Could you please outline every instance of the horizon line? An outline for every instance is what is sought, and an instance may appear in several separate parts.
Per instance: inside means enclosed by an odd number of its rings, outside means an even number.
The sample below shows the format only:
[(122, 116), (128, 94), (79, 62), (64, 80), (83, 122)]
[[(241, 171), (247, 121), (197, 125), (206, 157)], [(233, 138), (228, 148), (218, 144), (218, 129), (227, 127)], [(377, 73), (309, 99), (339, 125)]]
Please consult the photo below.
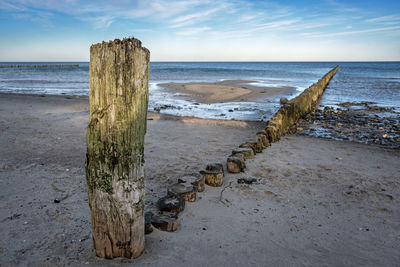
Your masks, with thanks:
[[(233, 61), (227, 60), (153, 60), (155, 61), (150, 60), (150, 62), (159, 63), (211, 63), (209, 62), (216, 63), (273, 63), (297, 63), (295, 62), (302, 63), (331, 63), (340, 62), (349, 63), (354, 62), (352, 63), (363, 62), (400, 62), (400, 60), (325, 60), (327, 61), (321, 60), (273, 60), (269, 61), (257, 60), (248, 60), (250, 61), (242, 60), (231, 60)], [(41, 61), (0, 61), (0, 64), (7, 63), (25, 63), (61, 63), (59, 62), (68, 63), (88, 63), (91, 61), (79, 61), (81, 60), (73, 61), (70, 60), (66, 61), (45, 61), (39, 60)]]

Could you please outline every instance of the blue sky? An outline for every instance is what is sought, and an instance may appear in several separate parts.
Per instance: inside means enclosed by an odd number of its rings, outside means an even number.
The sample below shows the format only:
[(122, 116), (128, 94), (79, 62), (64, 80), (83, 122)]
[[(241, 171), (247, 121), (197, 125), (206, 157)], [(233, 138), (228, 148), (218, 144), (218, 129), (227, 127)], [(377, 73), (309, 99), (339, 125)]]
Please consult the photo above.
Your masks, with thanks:
[(0, 0), (0, 61), (88, 61), (90, 44), (132, 36), (138, 38), (151, 52), (151, 60), (156, 61), (329, 61), (400, 60), (400, 1), (344, 1), (336, 0), (302, 1), (296, 0), (288, 1), (214, 0), (185, 0), (179, 1), (145, 0), (87, 1), (69, 0)]

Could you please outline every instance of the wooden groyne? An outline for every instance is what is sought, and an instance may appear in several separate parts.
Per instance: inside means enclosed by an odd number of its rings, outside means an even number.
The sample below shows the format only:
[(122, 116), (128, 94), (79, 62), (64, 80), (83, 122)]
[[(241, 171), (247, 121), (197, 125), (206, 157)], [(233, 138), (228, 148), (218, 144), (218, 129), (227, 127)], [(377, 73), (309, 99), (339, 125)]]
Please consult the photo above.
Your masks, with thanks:
[(318, 81), (305, 90), (298, 96), (292, 99), (283, 105), (267, 123), (266, 129), (258, 132), (255, 137), (242, 144), (236, 149), (232, 151), (232, 155), (229, 156), (227, 160), (227, 168), (229, 172), (234, 173), (243, 172), (246, 167), (245, 160), (254, 156), (252, 154), (261, 153), (263, 149), (267, 148), (270, 144), (279, 140), (281, 136), (285, 135), (294, 124), (303, 116), (315, 109), (318, 102), (329, 82), (336, 73), (340, 66), (336, 66)]
[(23, 64), (25, 65), (18, 64), (20, 65), (0, 65), (0, 68), (37, 68), (54, 67), (79, 67), (79, 64), (52, 64), (34, 65)]
[(275, 142), (280, 139), (281, 136), (286, 134), (291, 126), (299, 120), (303, 116), (312, 111), (316, 106), (319, 100), (332, 77), (335, 75), (339, 67), (337, 66), (323, 76), (320, 80), (312, 85), (308, 88), (303, 91), (300, 95), (292, 99), (282, 106), (272, 118), (268, 121), (266, 129), (267, 135), (270, 142)]

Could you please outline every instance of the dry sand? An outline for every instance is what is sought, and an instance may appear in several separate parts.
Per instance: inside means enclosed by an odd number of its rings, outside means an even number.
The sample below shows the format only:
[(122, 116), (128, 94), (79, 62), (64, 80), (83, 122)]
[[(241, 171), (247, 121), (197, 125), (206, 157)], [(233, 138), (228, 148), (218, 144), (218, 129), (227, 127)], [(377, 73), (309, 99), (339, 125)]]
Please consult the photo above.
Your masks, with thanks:
[(190, 99), (194, 99), (198, 102), (208, 104), (222, 102), (244, 102), (242, 101), (260, 102), (264, 101), (268, 98), (279, 95), (291, 93), (296, 89), (288, 86), (284, 87), (272, 87), (254, 86), (250, 84), (255, 82), (254, 81), (240, 80), (225, 80), (220, 82), (206, 83), (170, 83), (158, 84), (159, 86), (176, 93), (184, 94), (190, 95)]
[[(0, 102), (0, 266), (21, 265), (40, 266), (52, 264), (65, 265), (119, 266), (122, 262), (128, 265), (159, 266), (258, 266), (337, 265), (397, 266), (400, 259), (400, 151), (367, 145), (290, 135), (247, 162), (248, 168), (244, 174), (227, 174), (222, 188), (207, 187), (195, 203), (187, 203), (186, 208), (179, 218), (180, 227), (174, 234), (156, 230), (146, 237), (146, 250), (140, 258), (133, 260), (122, 259), (104, 260), (95, 256), (92, 246), (84, 169), (85, 147), (85, 129), (88, 119), (88, 98), (6, 95), (1, 94)], [(199, 171), (209, 162), (224, 162), (231, 149), (262, 128), (265, 124), (234, 121), (215, 121), (150, 114), (145, 149), (147, 206), (151, 210), (151, 202), (164, 195), (166, 186), (187, 172)], [(238, 185), (237, 178), (257, 178), (257, 183), (250, 185)], [(54, 198), (61, 198), (61, 203), (54, 203)]]

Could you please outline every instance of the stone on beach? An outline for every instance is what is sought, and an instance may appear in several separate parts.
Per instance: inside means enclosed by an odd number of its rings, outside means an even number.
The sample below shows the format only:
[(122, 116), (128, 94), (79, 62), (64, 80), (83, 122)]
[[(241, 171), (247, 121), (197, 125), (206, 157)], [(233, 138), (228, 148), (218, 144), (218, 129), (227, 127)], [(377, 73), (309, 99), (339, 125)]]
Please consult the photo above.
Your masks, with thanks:
[(281, 97), (280, 100), (280, 104), (283, 105), (287, 103), (288, 101), (289, 100), (285, 97)]

